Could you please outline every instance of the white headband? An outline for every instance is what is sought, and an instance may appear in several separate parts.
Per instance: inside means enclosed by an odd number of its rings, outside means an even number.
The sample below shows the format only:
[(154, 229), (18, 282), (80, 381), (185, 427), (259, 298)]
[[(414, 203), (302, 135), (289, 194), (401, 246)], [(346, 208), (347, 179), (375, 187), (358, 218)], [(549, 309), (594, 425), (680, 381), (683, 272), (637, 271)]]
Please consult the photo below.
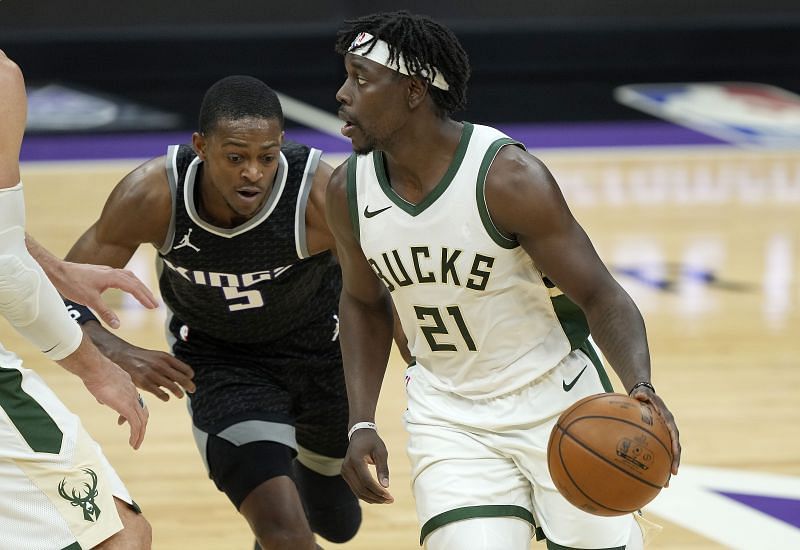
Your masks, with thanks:
[[(371, 34), (366, 32), (362, 32), (358, 34), (349, 47), (348, 52), (365, 58), (375, 62), (408, 76), (414, 76), (409, 70), (402, 54), (398, 52), (397, 60), (390, 62), (389, 45), (384, 41), (375, 37)], [(444, 78), (438, 69), (434, 69), (436, 74), (431, 83), (434, 86), (445, 91), (449, 89), (449, 85)], [(430, 81), (429, 69), (423, 68), (420, 72), (422, 76)], [(363, 53), (371, 47), (370, 53)]]

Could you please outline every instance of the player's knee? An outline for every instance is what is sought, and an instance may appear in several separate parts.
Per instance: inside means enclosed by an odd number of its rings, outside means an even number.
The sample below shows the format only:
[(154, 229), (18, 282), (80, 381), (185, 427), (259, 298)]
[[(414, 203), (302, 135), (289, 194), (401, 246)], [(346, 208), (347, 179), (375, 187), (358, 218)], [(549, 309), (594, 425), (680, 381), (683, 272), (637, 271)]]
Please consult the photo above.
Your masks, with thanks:
[(257, 540), (257, 547), (259, 546), (264, 550), (314, 550), (316, 546), (314, 535), (310, 530), (301, 528), (295, 529), (285, 526), (272, 526), (255, 527), (254, 529)]
[(125, 526), (125, 530), (130, 532), (132, 541), (135, 543), (128, 548), (139, 550), (150, 550), (152, 546), (152, 528), (150, 524), (141, 514), (137, 514), (135, 518), (130, 523)]
[(358, 500), (340, 475), (332, 476), (327, 476), (317, 473), (295, 460), (293, 467), (294, 478), (303, 501), (310, 524), (313, 531), (333, 543), (344, 543), (353, 538), (358, 531), (362, 518), (361, 509)]
[(351, 540), (357, 533), (361, 525), (362, 517), (360, 506), (354, 496), (353, 501), (341, 502), (337, 505), (314, 511), (309, 511), (309, 521), (313, 531), (332, 543), (341, 544)]
[(438, 528), (425, 538), (424, 544), (425, 550), (450, 550), (456, 548), (469, 548), (473, 550), (526, 550), (530, 547), (530, 543), (533, 533), (532, 526), (524, 520), (508, 517), (494, 517), (490, 518), (477, 518), (453, 522)]
[(259, 487), (264, 483), (282, 476), (291, 477), (291, 462), (293, 458), (293, 451), (285, 445), (270, 441), (256, 441), (238, 446), (215, 435), (209, 435), (206, 447), (206, 457), (212, 478), (218, 489), (225, 493), (237, 509), (241, 511), (243, 503)]
[(116, 498), (114, 499), (118, 514), (123, 526), (123, 529), (99, 545), (95, 547), (95, 550), (150, 550), (152, 546), (152, 529), (149, 523), (140, 512), (138, 508)]
[(124, 528), (126, 531), (130, 532), (132, 545), (125, 546), (126, 549), (130, 548), (132, 550), (151, 550), (153, 543), (153, 529), (148, 521), (141, 516), (139, 518)]

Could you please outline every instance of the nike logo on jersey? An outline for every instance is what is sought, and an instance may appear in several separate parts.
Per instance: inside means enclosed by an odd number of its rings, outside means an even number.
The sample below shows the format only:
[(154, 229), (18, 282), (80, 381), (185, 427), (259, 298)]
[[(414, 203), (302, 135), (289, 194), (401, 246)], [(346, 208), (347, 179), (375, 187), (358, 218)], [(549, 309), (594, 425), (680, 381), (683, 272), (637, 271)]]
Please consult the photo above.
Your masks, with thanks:
[(565, 392), (569, 392), (575, 385), (584, 372), (588, 366), (584, 366), (584, 367), (574, 379), (569, 383), (565, 382), (567, 381), (562, 381), (563, 389)]
[(370, 218), (375, 216), (391, 208), (391, 205), (384, 208), (372, 211), (369, 211), (368, 206), (365, 206), (364, 213), (365, 218)]

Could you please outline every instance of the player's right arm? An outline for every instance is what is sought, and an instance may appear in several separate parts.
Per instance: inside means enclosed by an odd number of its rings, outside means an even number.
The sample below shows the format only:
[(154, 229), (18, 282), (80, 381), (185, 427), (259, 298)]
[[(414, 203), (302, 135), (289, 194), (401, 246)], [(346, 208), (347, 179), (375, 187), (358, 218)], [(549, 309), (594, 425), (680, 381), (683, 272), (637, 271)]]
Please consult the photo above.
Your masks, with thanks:
[[(377, 402), (389, 357), (393, 333), (393, 319), (391, 298), (384, 285), (378, 280), (366, 259), (355, 235), (349, 215), (347, 192), (347, 162), (334, 170), (326, 194), (326, 216), (335, 239), (343, 277), (343, 287), (340, 299), (340, 339), (350, 412), (349, 426), (362, 422), (374, 422)], [(392, 503), (393, 498), (387, 489), (389, 485), (388, 453), (384, 443), (374, 429), (360, 429), (353, 432), (342, 468), (342, 475), (357, 496), (368, 503)], [(371, 476), (367, 464), (375, 464), (378, 482)]]
[[(166, 238), (172, 210), (172, 199), (165, 169), (165, 157), (159, 157), (142, 164), (122, 179), (113, 190), (105, 204), (99, 219), (79, 238), (65, 258), (69, 262), (101, 264), (116, 268), (123, 268), (141, 244), (150, 243), (159, 248)], [(103, 353), (124, 368), (131, 376), (136, 385), (165, 401), (170, 398), (162, 387), (179, 397), (183, 397), (183, 390), (194, 391), (191, 368), (168, 353), (140, 348), (129, 343), (106, 330), (99, 322), (90, 321), (82, 324), (84, 330)]]
[[(307, 241), (310, 252), (314, 254), (324, 250), (330, 250), (336, 255), (336, 243), (326, 217), (326, 191), (334, 168), (321, 160), (315, 174), (306, 212), (306, 223)], [(400, 324), (399, 318), (395, 310), (394, 315), (394, 340), (402, 357), (407, 365), (411, 363), (412, 357), (408, 347), (408, 342)]]
[(541, 161), (517, 147), (504, 147), (498, 153), (488, 172), (485, 189), (486, 201), (493, 224), (507, 235), (513, 235), (530, 257), (537, 269), (543, 273), (581, 309), (586, 317), (593, 338), (631, 396), (652, 406), (667, 424), (673, 443), (673, 474), (677, 474), (681, 452), (678, 429), (674, 417), (664, 402), (651, 387), (641, 386), (632, 391), (638, 382), (651, 382), (651, 363), (644, 320), (636, 304), (611, 274), (597, 253), (588, 236), (572, 214), (553, 176)]
[(19, 155), (26, 122), (27, 104), (23, 75), (19, 67), (0, 51), (0, 136), (0, 313), (27, 339), (67, 370), (79, 376), (95, 398), (117, 411), (130, 424), (130, 444), (138, 449), (145, 434), (148, 413), (138, 402), (138, 394), (128, 375), (102, 355), (70, 318), (56, 291), (40, 265), (27, 249), (25, 231), (25, 207), (19, 167)]
[(132, 296), (148, 309), (156, 309), (159, 303), (144, 283), (131, 271), (99, 265), (67, 262), (55, 256), (42, 246), (31, 235), (26, 234), (26, 245), (31, 255), (43, 269), (52, 283), (64, 298), (91, 308), (98, 313), (103, 320), (113, 328), (119, 328), (120, 324), (118, 317), (103, 299), (102, 294), (110, 288), (116, 288)]

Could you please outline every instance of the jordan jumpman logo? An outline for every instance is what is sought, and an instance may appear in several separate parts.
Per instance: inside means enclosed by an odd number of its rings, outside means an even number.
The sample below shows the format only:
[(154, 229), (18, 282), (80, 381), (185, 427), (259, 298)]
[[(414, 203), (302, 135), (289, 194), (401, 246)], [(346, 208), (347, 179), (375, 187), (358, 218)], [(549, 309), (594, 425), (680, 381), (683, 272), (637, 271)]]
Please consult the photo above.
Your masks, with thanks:
[(190, 236), (194, 228), (190, 228), (186, 234), (182, 238), (179, 244), (173, 247), (177, 249), (185, 247), (189, 247), (198, 252), (201, 250), (190, 242)]

